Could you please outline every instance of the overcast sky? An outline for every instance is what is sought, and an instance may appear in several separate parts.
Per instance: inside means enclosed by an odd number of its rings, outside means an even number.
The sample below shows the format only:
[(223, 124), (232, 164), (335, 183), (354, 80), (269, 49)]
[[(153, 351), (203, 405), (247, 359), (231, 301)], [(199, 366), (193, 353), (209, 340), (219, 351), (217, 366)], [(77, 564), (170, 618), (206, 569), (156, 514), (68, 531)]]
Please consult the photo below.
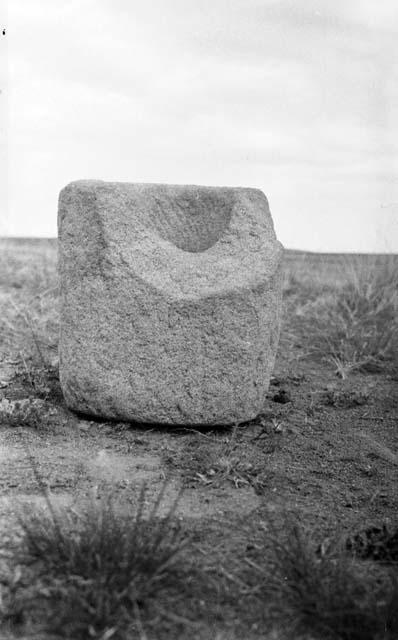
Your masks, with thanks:
[[(82, 178), (128, 181), (260, 187), (268, 197), (278, 236), (286, 247), (319, 251), (398, 251), (398, 0), (187, 0), (9, 0), (7, 17), (5, 0), (0, 0), (0, 26), (7, 29), (5, 37), (0, 34), (0, 116), (1, 120), (0, 187), (0, 235), (56, 236), (57, 193), (69, 181)], [(8, 161), (5, 152), (5, 137), (8, 141)], [(5, 195), (8, 183), (8, 211)]]

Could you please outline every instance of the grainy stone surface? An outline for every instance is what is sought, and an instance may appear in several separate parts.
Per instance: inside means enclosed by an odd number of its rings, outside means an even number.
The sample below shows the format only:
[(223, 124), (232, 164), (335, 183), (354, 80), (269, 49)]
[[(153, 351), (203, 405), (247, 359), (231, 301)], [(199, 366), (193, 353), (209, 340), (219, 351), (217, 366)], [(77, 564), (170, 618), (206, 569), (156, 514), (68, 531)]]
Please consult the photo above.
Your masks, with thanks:
[(65, 187), (59, 197), (59, 261), (61, 296), (60, 379), (66, 403), (75, 411), (106, 418), (162, 424), (227, 424), (249, 420), (262, 411), (277, 348), (281, 308), (281, 266), (282, 248), (276, 238), (266, 198), (260, 190), (252, 189), (77, 181)]

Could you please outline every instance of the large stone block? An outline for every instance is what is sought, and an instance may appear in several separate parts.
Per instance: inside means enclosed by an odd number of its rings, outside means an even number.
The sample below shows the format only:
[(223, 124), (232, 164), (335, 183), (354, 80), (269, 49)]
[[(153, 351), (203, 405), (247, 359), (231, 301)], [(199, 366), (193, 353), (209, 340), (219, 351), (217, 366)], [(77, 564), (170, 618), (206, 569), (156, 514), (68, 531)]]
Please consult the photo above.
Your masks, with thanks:
[(165, 424), (228, 424), (252, 419), (263, 409), (278, 342), (281, 308), (281, 266), (282, 248), (275, 235), (266, 197), (258, 189), (76, 181), (63, 188), (59, 200), (59, 259), (61, 302), (60, 359), (60, 381), (67, 405), (75, 411), (105, 418)]

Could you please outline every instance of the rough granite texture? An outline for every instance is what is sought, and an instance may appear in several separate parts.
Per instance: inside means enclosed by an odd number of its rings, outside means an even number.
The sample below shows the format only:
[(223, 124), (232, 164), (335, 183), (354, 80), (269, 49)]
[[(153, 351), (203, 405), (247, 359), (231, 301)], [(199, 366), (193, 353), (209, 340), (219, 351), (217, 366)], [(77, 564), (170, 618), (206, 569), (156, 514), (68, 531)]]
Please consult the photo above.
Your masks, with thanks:
[(60, 381), (67, 405), (77, 412), (110, 419), (167, 424), (212, 425), (242, 422), (253, 418), (263, 410), (278, 343), (281, 311), (281, 263), (283, 248), (276, 238), (266, 196), (258, 189), (76, 181), (67, 186), (60, 192), (58, 220), (61, 304), (60, 357)]

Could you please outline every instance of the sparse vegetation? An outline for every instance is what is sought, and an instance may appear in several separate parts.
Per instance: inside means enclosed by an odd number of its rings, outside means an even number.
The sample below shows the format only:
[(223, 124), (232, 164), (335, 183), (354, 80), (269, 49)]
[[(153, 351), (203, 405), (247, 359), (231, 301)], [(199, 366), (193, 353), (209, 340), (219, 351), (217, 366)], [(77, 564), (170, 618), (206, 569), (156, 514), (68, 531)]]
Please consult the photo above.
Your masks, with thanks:
[(191, 485), (196, 483), (204, 485), (220, 486), (227, 481), (237, 488), (244, 486), (251, 486), (260, 494), (267, 475), (267, 457), (279, 446), (282, 433), (281, 423), (274, 419), (267, 421), (260, 417), (258, 421), (258, 434), (247, 436), (244, 428), (237, 425), (230, 430), (226, 429), (223, 435), (211, 431), (205, 432), (192, 431), (188, 436), (181, 437), (182, 442), (175, 448), (169, 447), (163, 451), (163, 458), (170, 467), (179, 469), (186, 485)]
[[(146, 498), (145, 485), (141, 488), (133, 516), (130, 507), (109, 487), (102, 496), (91, 496), (79, 505), (60, 508), (52, 498), (35, 470), (35, 475), (45, 500), (41, 509), (21, 504), (18, 513), (19, 531), (13, 546), (8, 546), (0, 571), (0, 618), (3, 629), (55, 634), (61, 638), (87, 638), (124, 640), (165, 637), (174, 637), (173, 624), (183, 625), (188, 634), (193, 607), (206, 604), (207, 615), (216, 620), (224, 617), (216, 600), (230, 608), (244, 621), (249, 613), (261, 639), (265, 630), (274, 629), (274, 638), (316, 638), (320, 640), (395, 640), (398, 629), (398, 576), (395, 560), (390, 557), (389, 564), (365, 555), (356, 554), (350, 546), (329, 538), (319, 545), (311, 530), (300, 523), (297, 515), (286, 512), (277, 524), (271, 512), (258, 531), (246, 538), (246, 555), (235, 557), (226, 554), (216, 568), (205, 559), (200, 568), (192, 560), (196, 553), (193, 540), (175, 517), (178, 495), (164, 517), (157, 513), (167, 489), (167, 482), (149, 507)], [(161, 620), (171, 623), (171, 635), (157, 635), (156, 629)], [(383, 527), (384, 539), (394, 539)], [(275, 631), (282, 626), (282, 637)], [(240, 637), (219, 635), (213, 637)]]
[[(276, 368), (262, 416), (247, 424), (223, 429), (170, 430), (163, 427), (94, 422), (68, 413), (62, 402), (57, 371), (58, 311), (54, 244), (8, 242), (0, 255), (0, 534), (0, 636), (14, 640), (20, 631), (27, 640), (51, 640), (56, 637), (107, 640), (299, 640), (394, 640), (398, 636), (396, 490), (398, 479), (396, 428), (397, 405), (393, 387), (397, 373), (397, 257), (338, 257), (287, 253), (283, 326)], [(32, 451), (39, 461), (36, 471), (27, 462), (26, 451)], [(172, 499), (159, 489), (167, 477), (170, 481)], [(172, 504), (181, 484), (185, 489), (176, 508)], [(149, 487), (146, 495), (135, 490), (144, 479)], [(20, 497), (29, 505), (17, 510)], [(282, 515), (293, 509), (296, 517)]]
[(392, 640), (398, 636), (398, 576), (395, 572), (380, 571), (375, 564), (355, 562), (338, 542), (330, 543), (326, 548), (317, 544), (310, 530), (302, 525), (295, 515), (285, 513), (283, 527), (277, 529), (272, 526), (264, 528), (262, 544), (258, 548), (257, 561), (249, 560), (249, 564), (254, 570), (253, 584), (257, 595), (267, 603), (271, 598), (273, 612), (276, 617), (284, 616), (289, 618), (294, 637), (304, 632), (309, 632), (322, 639), (361, 640)]
[(18, 253), (12, 243), (5, 241), (0, 256), (0, 286), (6, 289), (4, 302), (0, 319), (0, 347), (3, 352), (18, 360), (32, 385), (38, 382), (38, 378), (45, 376), (47, 371), (52, 375), (58, 367), (57, 351), (59, 322), (58, 313), (58, 286), (56, 268), (56, 254), (50, 241), (44, 245), (30, 245), (26, 247), (21, 241)]
[(146, 637), (144, 629), (149, 607), (152, 615), (156, 615), (156, 599), (162, 591), (172, 588), (182, 580), (177, 571), (179, 559), (186, 542), (178, 521), (172, 519), (177, 502), (172, 505), (166, 516), (159, 518), (157, 513), (166, 489), (165, 483), (149, 511), (145, 504), (146, 494), (144, 485), (139, 495), (137, 508), (134, 518), (122, 512), (114, 494), (109, 490), (99, 501), (92, 497), (78, 508), (58, 508), (42, 485), (46, 507), (38, 511), (26, 506), (21, 511), (18, 518), (21, 531), (19, 545), (12, 557), (7, 577), (1, 575), (1, 580), (6, 587), (2, 608), (2, 619), (16, 626), (55, 633), (68, 638), (111, 638)]
[(397, 357), (398, 347), (398, 264), (394, 257), (371, 261), (367, 263), (355, 258), (343, 261), (340, 267), (340, 279), (333, 288), (329, 286), (314, 299), (302, 303), (296, 309), (296, 314), (301, 320), (301, 331), (313, 355), (320, 355), (333, 365), (337, 374), (342, 378), (346, 378), (349, 373), (356, 370), (369, 371), (378, 371), (384, 368), (387, 362)]

